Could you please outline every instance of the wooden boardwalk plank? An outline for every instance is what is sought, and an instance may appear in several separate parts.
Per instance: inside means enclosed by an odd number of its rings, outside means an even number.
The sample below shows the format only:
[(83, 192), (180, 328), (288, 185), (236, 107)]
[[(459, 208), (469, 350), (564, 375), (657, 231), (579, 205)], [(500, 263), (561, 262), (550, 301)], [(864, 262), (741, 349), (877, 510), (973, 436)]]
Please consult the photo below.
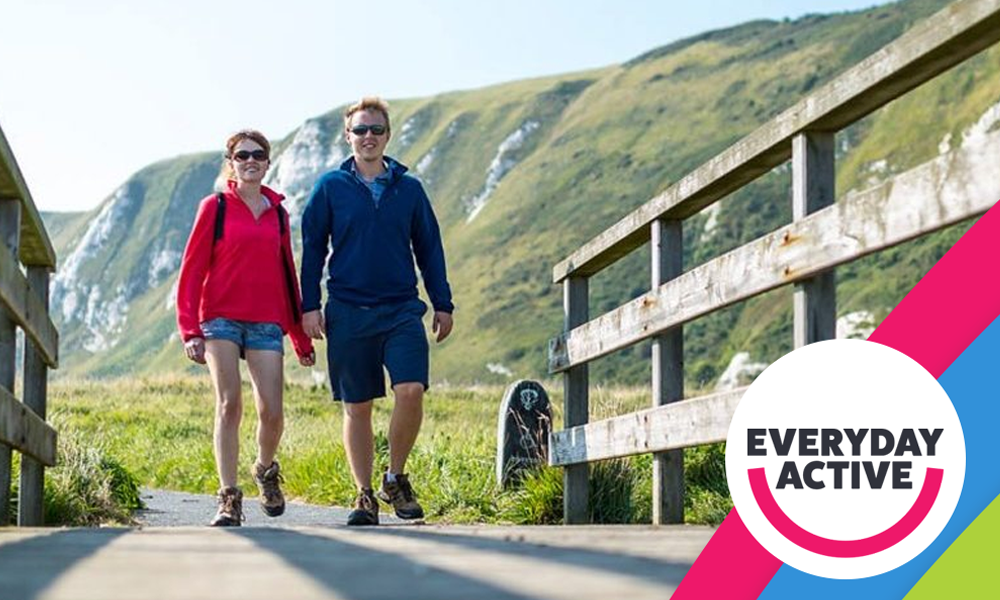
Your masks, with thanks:
[(216, 529), (204, 528), (168, 528), (43, 531), (39, 530), (0, 531), (0, 585), (5, 599), (72, 600), (177, 599), (246, 600), (282, 598), (311, 599), (349, 599), (522, 600), (535, 599), (582, 600), (627, 597), (633, 600), (668, 598), (715, 531), (708, 527), (579, 526), (574, 527), (416, 526), (385, 526), (373, 528)]

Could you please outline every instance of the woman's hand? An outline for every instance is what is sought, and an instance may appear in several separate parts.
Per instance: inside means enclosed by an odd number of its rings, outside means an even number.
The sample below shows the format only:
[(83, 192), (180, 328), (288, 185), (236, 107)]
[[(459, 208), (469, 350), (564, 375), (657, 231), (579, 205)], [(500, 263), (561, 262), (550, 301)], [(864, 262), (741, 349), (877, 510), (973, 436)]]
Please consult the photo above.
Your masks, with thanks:
[(312, 367), (315, 363), (315, 352), (311, 352), (311, 353), (305, 356), (300, 356), (298, 357), (300, 365), (304, 367)]
[(202, 364), (206, 364), (205, 355), (205, 342), (204, 338), (199, 337), (195, 337), (188, 340), (184, 345), (186, 357), (197, 363)]

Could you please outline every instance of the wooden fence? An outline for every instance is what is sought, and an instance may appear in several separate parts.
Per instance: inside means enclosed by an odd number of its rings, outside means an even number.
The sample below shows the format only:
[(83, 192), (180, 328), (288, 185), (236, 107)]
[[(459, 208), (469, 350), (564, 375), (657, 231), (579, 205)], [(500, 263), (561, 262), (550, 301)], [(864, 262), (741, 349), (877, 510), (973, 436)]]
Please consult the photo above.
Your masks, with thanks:
[[(58, 334), (49, 317), (48, 308), (49, 274), (55, 269), (56, 257), (49, 238), (4, 135), (0, 129), (0, 527), (8, 522), (11, 490), (12, 448), (22, 452), (18, 506), (18, 524), (24, 526), (41, 526), (43, 518), (43, 488), (44, 466), (54, 466), (56, 459), (56, 433), (45, 421), (47, 384), (47, 368), (57, 368), (58, 352)], [(16, 331), (19, 327), (25, 334), (23, 369), (23, 403), (15, 397), (16, 361)]]
[[(1000, 0), (959, 0), (932, 16), (715, 157), (581, 247), (554, 268), (554, 281), (564, 286), (564, 333), (549, 342), (550, 373), (563, 373), (565, 430), (551, 434), (550, 464), (564, 467), (564, 522), (579, 523), (588, 521), (589, 461), (654, 452), (653, 523), (683, 522), (684, 488), (682, 448), (723, 441), (743, 390), (684, 400), (682, 327), (686, 322), (784, 285), (794, 285), (794, 347), (835, 337), (836, 307), (834, 267), (986, 212), (1000, 197), (1000, 178), (995, 177), (1000, 158), (1000, 132), (989, 134), (985, 149), (958, 148), (865, 192), (848, 195), (835, 203), (834, 135), (839, 131), (907, 92), (1000, 41)], [(682, 222), (791, 158), (793, 223), (688, 271), (682, 271)], [(652, 337), (652, 408), (589, 424), (588, 362)], [(652, 243), (651, 291), (594, 319), (589, 318), (587, 279), (648, 242)]]

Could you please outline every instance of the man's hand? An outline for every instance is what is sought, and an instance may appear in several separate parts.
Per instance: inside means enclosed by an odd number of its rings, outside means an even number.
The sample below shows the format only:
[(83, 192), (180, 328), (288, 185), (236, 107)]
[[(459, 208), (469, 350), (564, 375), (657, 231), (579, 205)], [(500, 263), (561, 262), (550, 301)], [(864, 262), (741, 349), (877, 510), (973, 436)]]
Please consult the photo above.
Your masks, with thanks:
[(185, 344), (185, 353), (188, 359), (200, 364), (205, 364), (205, 342), (204, 338), (199, 337), (195, 337), (188, 340)]
[(322, 310), (319, 309), (307, 312), (302, 315), (302, 324), (304, 332), (312, 339), (323, 339), (325, 330), (325, 322)]
[(453, 327), (453, 318), (451, 313), (440, 311), (435, 311), (432, 326), (432, 331), (437, 334), (436, 341), (438, 344), (448, 337)]
[(312, 367), (315, 363), (315, 352), (311, 352), (309, 355), (303, 356), (299, 356), (298, 359), (301, 366), (306, 367)]

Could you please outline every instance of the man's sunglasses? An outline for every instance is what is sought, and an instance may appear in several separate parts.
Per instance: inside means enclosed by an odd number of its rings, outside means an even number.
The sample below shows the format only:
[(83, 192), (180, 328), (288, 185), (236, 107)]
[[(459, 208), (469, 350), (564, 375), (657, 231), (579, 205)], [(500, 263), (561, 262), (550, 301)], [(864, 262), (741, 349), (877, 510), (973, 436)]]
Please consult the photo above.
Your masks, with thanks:
[(354, 134), (360, 137), (364, 137), (369, 131), (375, 136), (380, 136), (386, 133), (387, 129), (385, 125), (356, 125), (349, 130)]
[(262, 150), (246, 151), (248, 150), (242, 150), (235, 152), (231, 157), (238, 162), (244, 162), (251, 158), (259, 162), (267, 161), (268, 155), (266, 151)]

